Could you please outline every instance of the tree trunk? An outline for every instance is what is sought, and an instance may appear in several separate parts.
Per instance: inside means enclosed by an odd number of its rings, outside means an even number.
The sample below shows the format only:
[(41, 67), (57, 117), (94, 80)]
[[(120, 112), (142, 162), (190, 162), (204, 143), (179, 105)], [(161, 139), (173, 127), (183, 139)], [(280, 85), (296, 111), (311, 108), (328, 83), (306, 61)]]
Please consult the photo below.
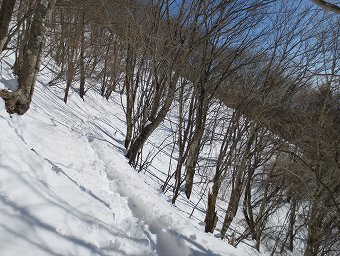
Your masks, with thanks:
[[(109, 91), (107, 87), (108, 85), (108, 79), (109, 81), (108, 74), (108, 70), (109, 56), (111, 45), (111, 40), (109, 40), (105, 53), (104, 61), (103, 74), (101, 90), (101, 94), (104, 98), (105, 94), (105, 92), (109, 92), (108, 94), (112, 94)], [(115, 70), (114, 71), (115, 73)]]
[(195, 129), (192, 140), (190, 145), (188, 157), (186, 163), (185, 191), (186, 197), (189, 199), (191, 195), (195, 170), (201, 146), (201, 142), (204, 132), (207, 114), (209, 106), (209, 102), (208, 95), (203, 92), (203, 89), (201, 89), (196, 103), (196, 112)]
[(205, 220), (205, 232), (208, 232), (213, 233), (214, 230), (216, 226), (217, 220), (218, 222), (217, 211), (215, 210), (217, 195), (219, 195), (215, 192), (213, 191), (210, 193), (209, 191), (208, 198), (208, 205)]
[[(234, 152), (236, 148), (238, 140), (235, 139), (236, 135), (236, 128), (238, 127), (239, 119), (239, 115), (235, 112), (234, 112), (231, 120), (230, 120), (228, 128), (223, 139), (223, 140), (218, 157), (214, 176), (213, 181), (212, 191), (208, 198), (208, 203), (205, 220), (206, 224), (205, 228), (205, 232), (213, 233), (215, 226), (213, 225), (215, 216), (216, 200), (222, 183), (223, 177), (231, 164), (233, 159)], [(212, 198), (209, 203), (209, 197)]]
[(294, 228), (296, 220), (296, 219), (297, 199), (293, 196), (292, 201), (291, 199), (290, 210), (290, 216), (288, 234), (289, 238), (289, 242), (288, 249), (293, 253), (294, 245), (295, 229)]
[(74, 58), (76, 49), (72, 42), (71, 42), (69, 46), (68, 47), (68, 52), (67, 63), (68, 61), (67, 67), (67, 71), (66, 86), (64, 94), (64, 102), (67, 103), (68, 95), (69, 91), (71, 87), (74, 76), (75, 68), (75, 63)]
[(133, 129), (133, 124), (132, 119), (134, 103), (133, 92), (133, 84), (135, 63), (133, 50), (131, 45), (129, 44), (128, 43), (126, 62), (125, 79), (124, 83), (124, 87), (126, 95), (126, 123), (127, 127), (126, 130), (125, 143), (124, 145), (126, 149), (128, 148), (131, 142)]
[(27, 13), (34, 13), (36, 1), (34, 0), (30, 0), (28, 1), (19, 1), (19, 4), (17, 18), (17, 24), (19, 24), (21, 20), (23, 20), (22, 25), (22, 32), (20, 29), (18, 30), (17, 41), (17, 45), (15, 57), (16, 57), (14, 65), (12, 69), (13, 69), (13, 73), (18, 76), (19, 76), (23, 66), (24, 58), (25, 55), (27, 50), (27, 45), (29, 40), (31, 28), (31, 25), (33, 21), (33, 17), (27, 16)]
[(23, 61), (23, 66), (18, 79), (19, 84), (19, 88), (14, 92), (5, 91), (5, 90), (0, 91), (0, 96), (4, 99), (7, 112), (11, 114), (16, 113), (20, 115), (26, 113), (30, 106), (35, 85), (40, 66), (45, 35), (45, 30), (47, 21), (51, 13), (56, 0), (42, 0), (38, 2), (30, 29), (30, 34)]
[(4, 50), (3, 48), (5, 44), (8, 34), (9, 26), (14, 8), (16, 0), (3, 0), (0, 11), (0, 53)]
[(126, 156), (129, 160), (130, 165), (134, 166), (136, 162), (136, 158), (138, 153), (146, 141), (152, 133), (159, 125), (164, 119), (170, 108), (174, 98), (176, 89), (176, 85), (179, 78), (179, 74), (177, 72), (171, 76), (171, 71), (169, 71), (168, 76), (169, 82), (168, 93), (163, 105), (157, 116), (153, 121), (148, 123), (147, 125), (143, 127), (139, 135), (135, 140), (131, 142), (128, 152)]
[(233, 189), (231, 193), (230, 200), (228, 206), (223, 224), (221, 231), (221, 239), (224, 239), (227, 232), (237, 212), (238, 208), (238, 204), (241, 196), (242, 190), (242, 179), (244, 172), (244, 166), (241, 166), (236, 169), (238, 169), (236, 175), (235, 184)]
[(315, 195), (311, 206), (311, 211), (309, 219), (308, 233), (307, 244), (304, 254), (304, 256), (313, 256), (318, 254), (319, 248), (321, 243), (322, 235), (322, 222), (324, 214), (324, 209), (319, 209), (321, 208), (319, 204), (321, 199), (322, 190), (319, 185), (318, 191), (319, 190)]
[(80, 64), (80, 84), (79, 93), (80, 97), (84, 100), (85, 90), (85, 65), (84, 61), (85, 57), (85, 14), (83, 11), (82, 15), (81, 26), (81, 31), (80, 54), (80, 60), (79, 58)]
[(251, 154), (251, 147), (255, 137), (255, 133), (256, 129), (253, 124), (251, 124), (246, 146), (242, 154), (239, 165), (236, 168), (236, 176), (234, 181), (234, 185), (231, 193), (230, 200), (228, 206), (223, 224), (221, 231), (221, 239), (224, 239), (227, 232), (237, 212), (238, 208), (239, 201), (241, 197), (243, 186), (243, 179), (247, 166), (247, 162)]
[(179, 194), (179, 191), (182, 180), (182, 167), (185, 161), (187, 154), (186, 148), (188, 148), (189, 143), (192, 131), (193, 123), (191, 122), (194, 110), (194, 96), (192, 93), (191, 97), (188, 116), (188, 120), (189, 121), (185, 122), (185, 116), (184, 109), (185, 107), (184, 90), (186, 83), (182, 83), (179, 94), (179, 113), (178, 136), (178, 159), (175, 174), (175, 183), (173, 189), (173, 193), (172, 204), (176, 204), (175, 203)]

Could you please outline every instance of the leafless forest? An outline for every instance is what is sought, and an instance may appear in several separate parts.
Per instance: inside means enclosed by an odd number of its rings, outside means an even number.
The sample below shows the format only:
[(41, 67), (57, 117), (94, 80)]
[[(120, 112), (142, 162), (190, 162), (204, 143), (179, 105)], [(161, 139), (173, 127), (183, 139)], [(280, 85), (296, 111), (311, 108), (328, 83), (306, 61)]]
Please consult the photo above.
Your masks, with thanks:
[[(253, 240), (257, 249), (268, 240), (268, 250), (273, 254), (291, 251), (303, 240), (305, 256), (322, 255), (340, 255), (340, 24), (339, 6), (324, 1), (238, 0), (233, 1), (221, 0), (174, 1), (166, 0), (2, 0), (0, 12), (0, 48), (2, 52), (15, 51), (17, 59), (12, 71), (18, 76), (19, 88), (14, 92), (2, 90), (0, 96), (4, 99), (8, 113), (23, 114), (29, 109), (37, 76), (43, 59), (53, 61), (60, 67), (48, 86), (62, 86), (65, 92), (64, 99), (65, 104), (71, 88), (76, 88), (82, 99), (88, 90), (95, 90), (108, 100), (114, 91), (122, 95), (126, 122), (125, 149), (129, 163), (138, 171), (147, 168), (151, 160), (142, 156), (144, 144), (165, 119), (173, 106), (179, 115), (173, 119), (171, 147), (175, 161), (161, 187), (163, 192), (171, 191), (173, 205), (181, 192), (190, 199), (195, 182), (202, 182), (201, 198), (206, 201), (205, 232), (214, 232), (218, 220), (223, 222), (220, 237), (235, 246), (246, 240)], [(244, 230), (230, 229), (237, 212), (242, 214)], [(270, 216), (281, 213), (281, 222), (273, 224)], [(223, 217), (217, 213), (217, 203), (223, 208)]]

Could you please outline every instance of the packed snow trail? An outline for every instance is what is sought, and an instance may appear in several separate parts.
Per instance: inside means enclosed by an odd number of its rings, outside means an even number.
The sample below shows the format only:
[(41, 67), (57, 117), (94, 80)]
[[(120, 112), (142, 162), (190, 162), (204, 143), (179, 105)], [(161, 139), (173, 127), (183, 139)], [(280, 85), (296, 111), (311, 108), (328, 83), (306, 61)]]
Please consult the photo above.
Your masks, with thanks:
[[(72, 90), (67, 106), (62, 100), (62, 90), (45, 86), (51, 77), (51, 73), (40, 75), (31, 108), (24, 116), (10, 115), (5, 110), (4, 102), (0, 99), (0, 256), (20, 255), (31, 256), (55, 255), (60, 256), (85, 256), (89, 255), (116, 256), (182, 256), (247, 255), (244, 250), (234, 248), (210, 234), (203, 233), (203, 228), (196, 220), (190, 219), (177, 208), (172, 206), (156, 188), (146, 184), (146, 176), (135, 171), (128, 165), (123, 145), (125, 124), (121, 117), (125, 116), (120, 105), (120, 96), (116, 93), (108, 102), (95, 92), (90, 90), (85, 97), (85, 102)], [(14, 61), (11, 56), (6, 58), (1, 67), (0, 88), (15, 89), (16, 83), (10, 68)]]
[[(10, 118), (2, 109), (0, 125), (2, 134), (0, 149), (0, 255), (116, 255), (154, 255), (139, 224), (133, 221), (127, 199), (123, 198), (118, 194), (111, 191), (105, 173), (100, 171), (102, 162), (94, 157), (89, 147), (87, 166), (79, 170), (72, 168), (65, 158), (65, 165), (55, 160), (47, 160), (47, 151), (42, 153), (34, 149), (30, 141), (29, 130), (23, 127), (19, 117), (14, 116)], [(78, 150), (86, 151), (80, 141), (76, 141)], [(120, 210), (121, 219), (114, 218), (116, 209)], [(17, 133), (19, 127), (23, 131), (21, 137)], [(78, 159), (85, 164), (85, 159)], [(43, 141), (49, 135), (45, 134)], [(57, 149), (58, 140), (55, 144)]]
[[(186, 237), (178, 231), (184, 230), (191, 225), (184, 216), (175, 216), (174, 210), (165, 199), (156, 194), (154, 190), (144, 183), (140, 182), (141, 178), (136, 172), (132, 171), (125, 158), (121, 155), (117, 155), (110, 144), (97, 143), (94, 139), (93, 147), (97, 154), (106, 164), (105, 169), (111, 182), (110, 185), (111, 190), (116, 192), (128, 199), (128, 204), (134, 217), (137, 218), (141, 225), (145, 226), (145, 230), (150, 240), (152, 247), (156, 249), (159, 256), (184, 255), (217, 255), (201, 246), (197, 247), (196, 241), (191, 241), (195, 234), (193, 233)], [(187, 245), (185, 241), (192, 243), (190, 249)], [(120, 157), (121, 161), (117, 161)]]

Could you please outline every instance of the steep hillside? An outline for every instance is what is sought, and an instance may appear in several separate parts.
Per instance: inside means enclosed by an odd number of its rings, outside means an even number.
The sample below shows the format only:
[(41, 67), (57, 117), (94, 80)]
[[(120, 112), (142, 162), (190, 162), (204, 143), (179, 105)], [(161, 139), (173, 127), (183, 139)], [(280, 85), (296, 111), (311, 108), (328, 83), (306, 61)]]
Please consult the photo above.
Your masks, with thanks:
[[(55, 87), (45, 86), (51, 77), (51, 70), (45, 68), (39, 77), (31, 108), (24, 116), (10, 115), (5, 111), (4, 102), (0, 102), (0, 255), (8, 256), (15, 255), (141, 255), (257, 255), (256, 251), (242, 244), (236, 249), (213, 235), (204, 233), (202, 222), (204, 214), (195, 212), (195, 217), (189, 218), (187, 214), (193, 211), (189, 201), (181, 200), (175, 208), (158, 189), (162, 173), (166, 173), (168, 163), (162, 160), (162, 153), (154, 160), (154, 164), (146, 173), (134, 171), (127, 163), (123, 143), (125, 127), (120, 95), (113, 95), (108, 102), (94, 91), (88, 91), (83, 102), (76, 92), (72, 92), (67, 105), (61, 100), (62, 91)], [(15, 89), (16, 79), (10, 74), (14, 60), (9, 56), (2, 61), (1, 70), (0, 88)], [(152, 140), (166, 136), (167, 123), (164, 123)], [(156, 166), (158, 171), (151, 171)]]

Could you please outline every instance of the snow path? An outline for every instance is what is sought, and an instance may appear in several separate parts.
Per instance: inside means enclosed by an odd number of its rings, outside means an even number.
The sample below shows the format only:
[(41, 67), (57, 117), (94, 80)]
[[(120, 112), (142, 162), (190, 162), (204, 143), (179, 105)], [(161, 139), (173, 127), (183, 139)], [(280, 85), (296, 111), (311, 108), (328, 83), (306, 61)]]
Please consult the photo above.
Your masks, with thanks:
[[(5, 112), (4, 102), (0, 99), (0, 256), (20, 255), (31, 256), (55, 255), (60, 256), (85, 256), (89, 255), (116, 256), (187, 256), (248, 255), (209, 234), (205, 234), (202, 227), (195, 220), (187, 218), (177, 207), (173, 207), (155, 188), (147, 184), (145, 175), (138, 173), (128, 165), (123, 144), (125, 127), (122, 109), (118, 107), (120, 103), (120, 96), (116, 95), (108, 102), (95, 92), (89, 90), (83, 102), (75, 92), (71, 92), (68, 105), (62, 102), (60, 91), (44, 86), (50, 79), (49, 74), (39, 76), (31, 108), (25, 116), (9, 115)], [(9, 86), (14, 87), (15, 80), (9, 67), (15, 61), (8, 57), (3, 64), (0, 80), (0, 89)]]
[[(183, 256), (191, 254), (199, 255), (197, 251), (193, 254), (191, 249), (186, 245), (185, 240), (190, 241), (190, 238), (186, 238), (176, 230), (176, 226), (183, 230), (187, 224), (185, 220), (177, 221), (182, 218), (179, 215), (176, 223), (172, 217), (173, 213), (173, 209), (169, 209), (168, 202), (161, 198), (145, 184), (138, 181), (141, 179), (136, 172), (131, 172), (131, 167), (127, 164), (127, 160), (120, 155), (112, 156), (114, 150), (110, 149), (110, 144), (104, 145), (93, 141), (94, 148), (99, 157), (106, 163), (105, 169), (111, 182), (110, 185), (111, 190), (117, 192), (122, 196), (127, 198), (129, 206), (134, 216), (142, 226), (145, 226), (145, 231), (149, 239), (152, 248), (155, 249), (160, 256), (169, 256), (174, 255)], [(217, 255), (201, 247), (204, 250), (201, 255)], [(117, 159), (121, 158), (119, 166), (116, 160), (112, 162), (112, 158)], [(125, 162), (125, 165), (120, 164)]]

